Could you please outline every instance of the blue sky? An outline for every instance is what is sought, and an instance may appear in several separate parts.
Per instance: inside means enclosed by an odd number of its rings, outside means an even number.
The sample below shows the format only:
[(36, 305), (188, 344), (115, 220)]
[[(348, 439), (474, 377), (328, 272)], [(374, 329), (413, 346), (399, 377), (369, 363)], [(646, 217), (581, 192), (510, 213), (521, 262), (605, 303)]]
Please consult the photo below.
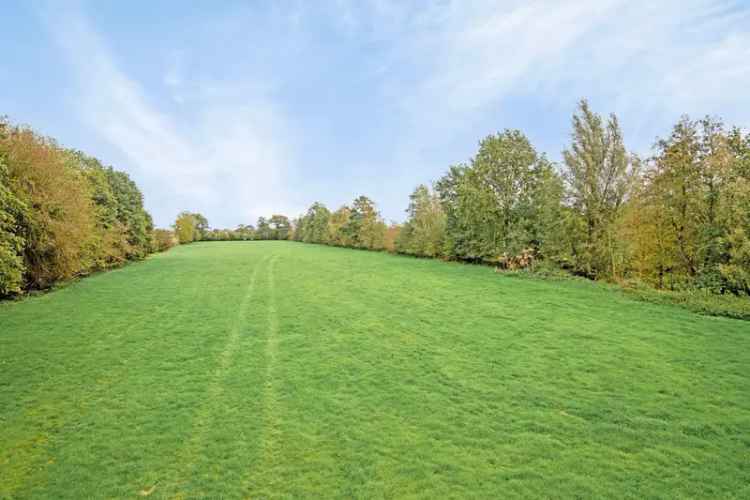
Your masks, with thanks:
[(521, 128), (540, 151), (556, 162), (569, 139), (571, 115), (579, 98), (586, 97), (597, 111), (618, 113), (629, 149), (647, 156), (656, 137), (665, 136), (681, 114), (720, 116), (726, 123), (750, 128), (750, 2), (694, 0), (647, 2), (611, 0), (547, 1), (479, 1), (183, 2), (30, 2), (4, 1), (1, 13), (0, 113), (128, 172), (143, 189), (146, 204), (159, 226), (168, 226), (180, 210), (200, 211), (214, 227), (232, 227), (272, 213), (298, 214), (316, 200), (334, 209), (362, 193), (376, 200), (385, 219), (402, 220), (409, 194), (417, 184), (435, 181), (451, 164), (468, 160), (482, 137), (505, 128)]

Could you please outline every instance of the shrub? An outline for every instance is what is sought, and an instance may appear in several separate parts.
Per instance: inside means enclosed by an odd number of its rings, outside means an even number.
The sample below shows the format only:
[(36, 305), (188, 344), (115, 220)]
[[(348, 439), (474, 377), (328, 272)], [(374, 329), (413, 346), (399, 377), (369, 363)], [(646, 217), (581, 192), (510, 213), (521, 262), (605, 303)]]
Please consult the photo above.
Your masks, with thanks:
[(164, 229), (154, 229), (151, 236), (152, 244), (151, 248), (153, 252), (162, 252), (167, 250), (178, 244), (177, 237), (173, 231)]

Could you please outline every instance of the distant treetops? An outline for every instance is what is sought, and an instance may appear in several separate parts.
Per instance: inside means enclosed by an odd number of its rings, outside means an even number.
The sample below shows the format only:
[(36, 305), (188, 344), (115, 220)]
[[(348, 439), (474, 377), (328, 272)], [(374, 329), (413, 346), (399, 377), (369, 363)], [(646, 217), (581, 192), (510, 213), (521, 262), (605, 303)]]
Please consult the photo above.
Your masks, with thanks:
[(56, 280), (119, 264), (171, 246), (201, 240), (289, 240), (491, 264), (503, 269), (550, 267), (593, 279), (622, 282), (630, 279), (659, 288), (678, 289), (700, 288), (719, 293), (750, 295), (750, 136), (737, 128), (726, 129), (718, 119), (679, 120), (668, 138), (657, 141), (652, 157), (640, 158), (626, 150), (616, 116), (605, 119), (591, 110), (584, 99), (573, 117), (571, 142), (560, 164), (551, 163), (519, 130), (506, 130), (481, 140), (476, 155), (465, 164), (454, 165), (431, 186), (419, 185), (411, 195), (404, 224), (385, 224), (373, 201), (363, 195), (332, 212), (318, 201), (296, 220), (277, 214), (234, 229), (212, 229), (200, 213), (180, 212), (172, 230), (153, 229), (138, 189), (126, 175), (76, 151), (66, 150), (28, 130), (0, 122), (0, 295), (47, 286)]

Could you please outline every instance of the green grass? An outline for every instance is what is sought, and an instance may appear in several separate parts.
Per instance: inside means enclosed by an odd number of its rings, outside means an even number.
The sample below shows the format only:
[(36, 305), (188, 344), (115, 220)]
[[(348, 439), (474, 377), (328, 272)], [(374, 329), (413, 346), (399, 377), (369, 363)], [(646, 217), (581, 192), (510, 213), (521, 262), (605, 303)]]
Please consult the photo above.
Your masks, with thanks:
[(188, 245), (109, 273), (100, 274), (49, 294), (0, 305), (0, 498), (98, 498), (244, 497), (442, 498), (575, 497), (750, 497), (750, 322), (698, 315), (677, 307), (630, 300), (622, 294), (583, 283), (521, 279), (497, 275), (488, 268), (287, 242), (231, 242)]

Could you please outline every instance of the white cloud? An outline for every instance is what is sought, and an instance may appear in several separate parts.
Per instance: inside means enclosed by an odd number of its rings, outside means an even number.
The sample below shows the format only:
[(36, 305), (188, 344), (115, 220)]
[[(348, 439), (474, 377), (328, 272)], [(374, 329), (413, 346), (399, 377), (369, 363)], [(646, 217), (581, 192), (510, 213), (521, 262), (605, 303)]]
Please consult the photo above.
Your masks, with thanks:
[[(557, 58), (566, 51), (591, 28), (592, 24), (602, 19), (607, 6), (614, 2), (598, 1), (568, 3), (554, 2), (521, 3), (509, 8), (490, 3), (483, 4), (481, 8), (465, 9), (459, 4), (452, 4), (448, 14), (441, 12), (435, 17), (439, 27), (428, 45), (429, 52), (435, 59), (432, 70), (418, 89), (422, 97), (431, 101), (444, 100), (449, 111), (473, 112), (522, 85), (528, 88), (549, 77), (548, 70), (554, 69)], [(419, 57), (428, 57), (426, 50)]]
[[(293, 206), (284, 187), (290, 163), (290, 146), (283, 142), (285, 123), (271, 102), (252, 93), (242, 95), (244, 105), (236, 106), (235, 89), (212, 83), (187, 81), (183, 67), (184, 54), (175, 59), (164, 75), (164, 84), (174, 91), (173, 97), (178, 103), (191, 99), (189, 116), (169, 113), (152, 101), (142, 87), (119, 68), (112, 53), (81, 12), (67, 10), (56, 13), (49, 27), (76, 76), (79, 91), (75, 105), (90, 128), (126, 157), (132, 172), (144, 180), (147, 205), (155, 208), (156, 223), (168, 225), (179, 210), (190, 210), (223, 215), (225, 219), (212, 221), (216, 226), (250, 221), (270, 211), (297, 211), (300, 207)], [(253, 90), (258, 86), (247, 86), (243, 90)]]
[[(625, 0), (582, 0), (574, 3), (551, 0), (498, 2), (489, 0), (440, 2), (409, 11), (400, 7), (403, 3), (380, 0), (358, 14), (383, 33), (400, 35), (392, 44), (394, 66), (414, 69), (414, 76), (404, 81), (383, 81), (389, 97), (400, 100), (413, 130), (453, 132), (487, 112), (495, 112), (509, 96), (530, 95), (568, 110), (580, 97), (605, 98), (610, 110), (620, 113), (625, 123), (632, 119), (637, 128), (648, 128), (645, 124), (673, 118), (676, 114), (728, 113), (728, 119), (748, 119), (735, 113), (739, 104), (745, 109), (750, 105), (750, 29), (750, 11), (739, 3), (705, 0), (667, 0), (656, 2), (636, 2)], [(351, 9), (342, 10), (351, 18)]]
[[(740, 3), (717, 0), (663, 0), (658, 2), (623, 0), (585, 0), (564, 3), (557, 0), (459, 0), (408, 3), (400, 0), (340, 1), (333, 13), (333, 24), (351, 39), (377, 46), (379, 61), (371, 75), (392, 115), (397, 139), (388, 145), (389, 179), (376, 182), (369, 191), (385, 202), (383, 211), (398, 218), (409, 190), (418, 183), (434, 180), (452, 163), (467, 160), (481, 136), (506, 127), (521, 127), (530, 121), (539, 127), (542, 148), (555, 160), (569, 139), (568, 118), (579, 98), (588, 97), (599, 112), (617, 112), (625, 129), (626, 144), (637, 152), (647, 154), (656, 136), (664, 136), (682, 113), (698, 116), (709, 113), (722, 116), (730, 123), (748, 127), (750, 68), (750, 9)], [(533, 120), (522, 117), (514, 99), (523, 99), (537, 107)], [(552, 130), (543, 123), (550, 119), (560, 128)]]
[(436, 2), (409, 9), (401, 2), (378, 0), (361, 7), (361, 2), (344, 2), (339, 11), (347, 26), (366, 27), (376, 32), (367, 36), (381, 40), (394, 35), (391, 62), (401, 70), (412, 68), (416, 74), (402, 82), (384, 81), (384, 87), (392, 98), (400, 98), (412, 121), (430, 128), (446, 123), (455, 130), (457, 118), (474, 117), (512, 95), (534, 93), (547, 101), (574, 102), (587, 94), (604, 95), (624, 113), (641, 112), (645, 106), (661, 113), (704, 112), (705, 108), (720, 111), (732, 102), (748, 103), (748, 73), (750, 69), (750, 12), (739, 3), (714, 0), (666, 0), (658, 2), (636, 2), (624, 0), (582, 0), (574, 3), (551, 0), (501, 2), (488, 0)]

